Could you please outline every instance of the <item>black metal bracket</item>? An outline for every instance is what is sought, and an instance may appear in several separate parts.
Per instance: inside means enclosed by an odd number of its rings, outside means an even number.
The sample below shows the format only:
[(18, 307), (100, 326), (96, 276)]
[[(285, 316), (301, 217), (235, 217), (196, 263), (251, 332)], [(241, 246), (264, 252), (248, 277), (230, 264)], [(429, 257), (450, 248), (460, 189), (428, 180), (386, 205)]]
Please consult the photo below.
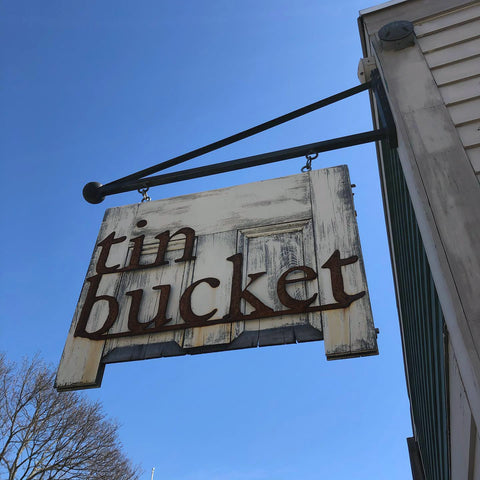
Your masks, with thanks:
[[(314, 154), (376, 141), (387, 140), (394, 149), (397, 145), (396, 129), (383, 85), (377, 70), (374, 70), (370, 81), (321, 100), (269, 121), (208, 145), (103, 185), (97, 182), (90, 182), (84, 186), (83, 195), (86, 201), (93, 204), (101, 203), (105, 196), (207, 176)], [(213, 151), (271, 128), (361, 92), (369, 89), (373, 90), (380, 114), (380, 129), (275, 151), (205, 166), (154, 176), (147, 176)]]

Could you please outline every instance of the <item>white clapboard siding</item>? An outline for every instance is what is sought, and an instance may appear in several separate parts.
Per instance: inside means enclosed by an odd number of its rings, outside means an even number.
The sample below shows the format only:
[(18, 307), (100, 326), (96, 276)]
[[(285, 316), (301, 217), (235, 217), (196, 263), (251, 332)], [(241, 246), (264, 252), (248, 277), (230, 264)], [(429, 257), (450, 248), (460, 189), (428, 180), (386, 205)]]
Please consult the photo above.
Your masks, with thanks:
[(474, 172), (478, 175), (480, 168), (479, 148), (480, 144), (480, 5), (477, 3), (463, 8), (445, 13), (438, 17), (425, 19), (415, 24), (415, 31), (418, 42), (427, 62), (464, 147), (472, 165)]
[[(324, 339), (327, 359), (376, 354), (377, 350), (375, 329), (373, 323), (354, 212), (353, 199), (347, 168), (343, 166), (268, 181), (107, 210), (86, 278), (100, 278), (92, 309), (87, 318), (85, 333), (89, 338), (74, 335), (90, 286), (88, 280), (84, 284), (57, 376), (56, 387), (61, 390), (99, 386), (105, 363), (310, 341)], [(344, 286), (342, 295), (364, 294), (346, 306), (333, 297), (331, 270), (324, 265), (337, 250), (342, 260), (351, 257), (355, 260), (341, 267)], [(169, 240), (164, 264), (151, 266), (157, 258), (160, 243), (156, 236), (168, 231), (169, 236), (187, 226), (195, 232), (192, 257), (182, 262), (187, 239), (182, 233)], [(278, 280), (286, 273), (287, 304), (311, 299), (310, 310), (296, 313), (280, 301)], [(180, 312), (181, 298), (187, 290), (191, 292), (190, 301), (183, 300), (196, 318), (206, 316), (201, 324), (186, 323)], [(240, 302), (240, 314), (232, 306), (234, 275), (247, 295)], [(106, 239), (119, 239), (111, 248), (103, 267), (111, 269), (103, 273), (97, 265), (103, 251), (102, 242)], [(154, 318), (162, 311), (162, 305), (166, 310), (161, 331), (152, 331)], [(259, 301), (262, 305), (259, 314), (250, 317)], [(321, 311), (324, 304), (333, 304), (333, 310)], [(106, 325), (106, 320), (111, 312), (115, 323)], [(136, 249), (142, 253), (138, 258), (132, 254)], [(132, 305), (140, 305), (136, 313)]]
[(480, 112), (480, 97), (464, 102), (454, 104), (448, 107), (449, 112), (454, 123), (457, 126), (477, 120), (479, 115), (478, 112)]
[(418, 22), (415, 25), (415, 31), (418, 38), (429, 34), (436, 33), (445, 30), (449, 30), (453, 26), (458, 26), (466, 23), (470, 23), (473, 19), (480, 17), (480, 4), (477, 4), (457, 9), (453, 11), (443, 13), (433, 18), (428, 18)]
[(471, 147), (480, 146), (480, 119), (477, 121), (463, 125), (457, 128), (457, 132), (458, 131), (463, 144), (466, 148)]
[(476, 38), (438, 50), (424, 54), (428, 64), (431, 68), (436, 68), (452, 64), (475, 57), (480, 56), (480, 38)]
[(470, 148), (466, 150), (467, 154), (469, 158), (475, 173), (478, 175), (476, 176), (480, 175), (480, 147), (473, 147), (475, 148)]
[(421, 48), (424, 53), (431, 52), (451, 46), (462, 43), (468, 40), (480, 37), (480, 33), (478, 27), (478, 17), (466, 23), (455, 25), (445, 30), (439, 31), (430, 35), (422, 36), (417, 36), (417, 40)]
[[(438, 86), (441, 87), (442, 85), (449, 84), (470, 78), (477, 77), (480, 71), (480, 55), (439, 67), (433, 68), (431, 70), (435, 80)], [(479, 23), (479, 29), (480, 27), (480, 21)]]
[(440, 87), (440, 92), (447, 106), (462, 102), (468, 102), (469, 100), (473, 100), (480, 97), (480, 74), (478, 76)]

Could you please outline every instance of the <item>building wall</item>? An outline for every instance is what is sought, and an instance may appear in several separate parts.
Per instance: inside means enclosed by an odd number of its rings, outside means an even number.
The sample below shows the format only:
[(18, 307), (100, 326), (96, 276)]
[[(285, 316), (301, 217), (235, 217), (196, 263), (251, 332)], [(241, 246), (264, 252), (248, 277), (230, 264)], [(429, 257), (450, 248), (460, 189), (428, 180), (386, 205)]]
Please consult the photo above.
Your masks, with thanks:
[[(480, 176), (480, 3), (462, 0), (410, 0), (392, 2), (360, 12), (359, 24), (365, 56), (374, 58), (383, 80), (396, 125), (398, 137), (397, 154), (422, 243), (414, 252), (424, 249), (445, 324), (443, 360), (429, 353), (429, 346), (420, 342), (433, 334), (437, 326), (432, 313), (423, 313), (427, 330), (414, 332), (414, 328), (421, 320), (412, 321), (413, 314), (402, 307), (412, 296), (422, 298), (422, 284), (402, 287), (402, 251), (398, 244), (403, 234), (395, 230), (395, 217), (408, 201), (391, 201), (392, 186), (389, 175), (385, 145), (379, 152), (379, 161), (404, 350), (407, 383), (412, 409), (413, 430), (419, 447), (426, 479), (444, 478), (472, 480), (480, 479), (480, 441), (478, 431), (480, 422)], [(407, 20), (414, 24), (415, 34), (413, 45), (393, 51), (378, 37), (378, 30), (389, 22)], [(434, 436), (422, 442), (420, 428), (424, 415), (434, 420), (448, 440), (447, 452), (436, 446)], [(428, 406), (432, 401), (441, 402), (444, 395), (447, 400), (448, 420), (444, 428)], [(415, 383), (433, 378), (444, 362), (445, 386), (441, 387), (437, 379), (423, 392), (415, 388)], [(419, 359), (412, 347), (412, 341), (433, 361), (422, 370), (418, 368)], [(417, 263), (408, 267), (412, 273), (422, 270)], [(446, 460), (447, 474), (441, 467)], [(376, 108), (374, 104), (374, 118), (377, 123)], [(423, 272), (422, 280), (429, 275)]]
[(385, 196), (389, 214), (391, 237), (391, 248), (394, 253), (396, 286), (399, 312), (401, 320), (402, 339), (415, 443), (419, 448), (426, 477), (433, 480), (445, 480), (449, 479), (448, 430), (447, 365), (446, 361), (447, 351), (444, 333), (444, 319), (434, 282), (432, 277), (415, 214), (396, 149), (390, 148), (387, 142), (382, 145), (382, 155), (383, 177), (385, 181)]
[(480, 479), (480, 437), (471, 413), (467, 395), (462, 381), (461, 374), (454, 353), (452, 346), (450, 344), (449, 353), (449, 393), (450, 415), (450, 450), (452, 478), (457, 479)]
[(480, 19), (480, 4), (476, 3), (415, 22), (415, 32), (418, 44), (428, 65), (463, 145), (469, 158), (476, 175), (480, 176)]

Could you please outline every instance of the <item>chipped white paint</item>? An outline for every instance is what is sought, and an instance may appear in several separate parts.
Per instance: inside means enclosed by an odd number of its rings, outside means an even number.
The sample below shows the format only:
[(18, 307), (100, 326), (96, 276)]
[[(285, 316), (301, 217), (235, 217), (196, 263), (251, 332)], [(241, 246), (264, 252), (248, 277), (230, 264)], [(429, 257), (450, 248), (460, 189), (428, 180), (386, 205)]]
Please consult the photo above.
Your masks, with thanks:
[[(325, 339), (327, 359), (377, 354), (376, 336), (372, 318), (354, 212), (348, 169), (344, 166), (251, 184), (107, 210), (73, 321), (57, 376), (56, 387), (61, 390), (99, 386), (105, 363)], [(174, 233), (189, 227), (193, 250), (189, 251), (189, 232)]]

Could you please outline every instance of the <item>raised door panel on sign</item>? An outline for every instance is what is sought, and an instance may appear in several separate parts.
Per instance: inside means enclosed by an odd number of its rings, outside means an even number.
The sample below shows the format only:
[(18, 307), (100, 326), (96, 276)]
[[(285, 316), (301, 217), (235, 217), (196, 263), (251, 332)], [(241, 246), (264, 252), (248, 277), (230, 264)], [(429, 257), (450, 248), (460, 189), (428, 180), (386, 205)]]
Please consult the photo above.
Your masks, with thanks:
[[(292, 310), (292, 305), (300, 308), (300, 303), (312, 298), (319, 289), (316, 280), (304, 280), (307, 268), (313, 272), (316, 268), (313, 245), (312, 223), (310, 219), (300, 221), (277, 224), (241, 230), (238, 234), (238, 251), (243, 260), (242, 285), (248, 293), (241, 299), (241, 308), (247, 319), (235, 323), (232, 332), (232, 341), (236, 348), (292, 343), (299, 341), (317, 340), (322, 338), (320, 314), (302, 313), (283, 315), (277, 312)], [(285, 292), (279, 294), (279, 283)], [(281, 280), (282, 276), (287, 280), (284, 284)], [(252, 315), (255, 319), (248, 319), (248, 315)]]

